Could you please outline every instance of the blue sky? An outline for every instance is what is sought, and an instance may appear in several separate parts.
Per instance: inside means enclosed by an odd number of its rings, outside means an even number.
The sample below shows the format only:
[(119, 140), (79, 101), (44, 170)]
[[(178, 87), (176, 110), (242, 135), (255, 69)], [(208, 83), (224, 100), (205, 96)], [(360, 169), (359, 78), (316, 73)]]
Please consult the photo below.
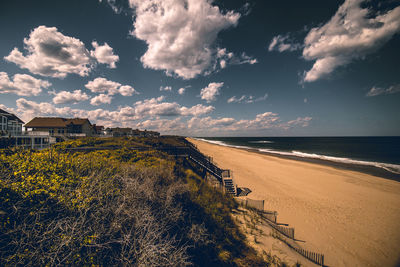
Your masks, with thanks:
[(335, 1), (263, 1), (221, 0), (217, 1), (195, 0), (136, 0), (40, 1), (4, 0), (0, 4), (0, 107), (16, 114), (26, 122), (37, 116), (88, 117), (92, 123), (107, 126), (123, 126), (160, 131), (164, 134), (176, 134), (196, 136), (323, 136), (400, 135), (400, 51), (400, 1), (367, 1), (357, 0)]

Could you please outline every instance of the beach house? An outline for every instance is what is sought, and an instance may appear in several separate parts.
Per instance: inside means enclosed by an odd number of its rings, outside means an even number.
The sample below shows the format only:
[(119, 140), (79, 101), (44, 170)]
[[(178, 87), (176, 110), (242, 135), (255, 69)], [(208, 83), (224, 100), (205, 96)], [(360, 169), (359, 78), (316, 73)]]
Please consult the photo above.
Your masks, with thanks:
[(22, 125), (25, 123), (15, 115), (4, 110), (0, 109), (0, 135), (3, 136), (11, 136), (20, 135), (22, 132)]
[(133, 130), (132, 128), (124, 128), (117, 127), (113, 128), (108, 128), (105, 130), (106, 134), (114, 137), (122, 137), (126, 136), (135, 137), (159, 137), (161, 133), (153, 131), (148, 131), (146, 130), (142, 131), (138, 129)]
[(0, 109), (0, 148), (4, 148), (16, 146), (27, 148), (36, 149), (42, 149), (48, 147), (50, 144), (55, 142), (54, 138), (50, 137), (49, 133), (37, 132), (28, 132), (22, 131), (22, 127), (24, 122), (15, 115), (4, 110)]
[(93, 124), (94, 133), (98, 136), (102, 136), (106, 135), (106, 132), (104, 126), (100, 126), (100, 125)]
[(62, 138), (69, 137), (87, 137), (95, 135), (95, 129), (87, 118), (72, 118), (50, 117), (35, 117), (35, 118), (26, 124), (25, 123), (25, 127), (28, 131), (37, 132), (47, 132), (51, 136)]
[(112, 135), (113, 137), (117, 137), (132, 136), (132, 128), (124, 128), (117, 127), (113, 128), (107, 128), (106, 131), (108, 135)]

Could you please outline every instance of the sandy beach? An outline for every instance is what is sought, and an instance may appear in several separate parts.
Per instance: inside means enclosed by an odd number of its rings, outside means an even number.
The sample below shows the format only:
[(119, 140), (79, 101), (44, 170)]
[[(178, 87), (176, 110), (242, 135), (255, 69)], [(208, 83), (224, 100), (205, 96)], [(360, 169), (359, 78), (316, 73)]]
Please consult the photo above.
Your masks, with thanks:
[(248, 187), (253, 191), (247, 196), (252, 199), (265, 199), (265, 209), (279, 211), (278, 221), (289, 224), (295, 228), (295, 238), (305, 241), (302, 245), (306, 249), (325, 254), (325, 263), (329, 266), (395, 266), (400, 263), (400, 182), (386, 179), (359, 172), (339, 169), (333, 167), (270, 156), (235, 148), (220, 146), (189, 138), (189, 141), (197, 145), (201, 152), (212, 157), (219, 167), (233, 170), (235, 182), (239, 187)]

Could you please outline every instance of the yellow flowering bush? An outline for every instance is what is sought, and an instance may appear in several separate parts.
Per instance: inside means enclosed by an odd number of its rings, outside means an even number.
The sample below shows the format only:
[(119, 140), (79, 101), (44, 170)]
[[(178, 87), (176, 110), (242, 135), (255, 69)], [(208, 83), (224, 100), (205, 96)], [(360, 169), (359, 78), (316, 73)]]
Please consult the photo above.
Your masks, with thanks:
[(177, 137), (157, 138), (87, 138), (60, 143), (50, 149), (35, 151), (18, 149), (0, 150), (0, 265), (28, 265), (41, 266), (64, 265), (99, 265), (108, 266), (121, 265), (160, 266), (213, 265), (266, 266), (247, 246), (228, 214), (235, 205), (233, 200), (207, 185), (201, 177), (189, 169), (197, 170), (183, 159), (176, 159), (156, 150), (160, 146), (183, 146), (185, 141)]

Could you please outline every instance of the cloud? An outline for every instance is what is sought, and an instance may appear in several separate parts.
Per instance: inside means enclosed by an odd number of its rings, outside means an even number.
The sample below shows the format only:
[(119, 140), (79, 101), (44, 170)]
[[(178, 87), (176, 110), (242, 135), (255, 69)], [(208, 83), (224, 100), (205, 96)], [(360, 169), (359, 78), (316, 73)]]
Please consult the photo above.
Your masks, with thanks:
[(92, 41), (92, 46), (96, 49), (91, 51), (91, 56), (95, 58), (99, 63), (108, 64), (110, 68), (116, 68), (116, 64), (115, 63), (119, 61), (119, 56), (114, 54), (113, 49), (107, 43), (103, 43), (105, 44), (101, 46), (95, 41)]
[(131, 86), (127, 85), (124, 85), (120, 86), (118, 90), (121, 95), (124, 96), (132, 96), (134, 94), (140, 94)]
[(134, 108), (136, 116), (142, 118), (150, 116), (199, 116), (213, 111), (215, 107), (209, 106), (205, 106), (201, 104), (196, 105), (189, 108), (188, 107), (184, 107), (175, 102), (163, 102), (165, 98), (164, 96), (159, 96), (161, 97), (148, 99), (134, 103)]
[(209, 83), (209, 85), (201, 90), (200, 94), (201, 98), (202, 99), (207, 101), (207, 103), (209, 103), (216, 100), (218, 94), (219, 96), (220, 92), (220, 89), (223, 87), (224, 83), (222, 82), (217, 83), (213, 82), (214, 83)]
[[(45, 102), (39, 103), (22, 98), (18, 99), (16, 102), (17, 107), (15, 113), (20, 115), (27, 122), (35, 116), (51, 116), (74, 117), (87, 117), (95, 123), (97, 121), (108, 121), (108, 125), (119, 125), (129, 123), (137, 123), (142, 120), (158, 120), (162, 117), (172, 117), (183, 118), (187, 117), (200, 116), (210, 113), (215, 110), (213, 106), (207, 106), (200, 104), (189, 107), (182, 106), (175, 102), (164, 102), (165, 97), (161, 96), (157, 98), (146, 99), (142, 101), (137, 101), (131, 106), (118, 107), (118, 109), (113, 111), (98, 108), (94, 110), (86, 110), (68, 107), (57, 107), (50, 103)], [(90, 100), (92, 105), (96, 105), (108, 103), (108, 98), (112, 98), (110, 96), (102, 94)]]
[(294, 41), (289, 34), (275, 36), (272, 40), (268, 48), (269, 51), (277, 51), (282, 52), (303, 49), (302, 54), (303, 58), (308, 61), (314, 61), (313, 67), (309, 70), (304, 72), (301, 82), (313, 82), (327, 76), (339, 67), (347, 65), (356, 60), (364, 59), (367, 55), (376, 51), (391, 39), (394, 35), (400, 31), (400, 6), (386, 11), (376, 11), (371, 1), (365, 0), (345, 0), (330, 20), (322, 26), (312, 28), (308, 32), (302, 45)]
[(16, 111), (14, 108), (12, 108), (8, 107), (3, 104), (0, 104), (0, 109), (7, 111), (5, 112), (14, 113), (15, 115)]
[(185, 107), (183, 107), (180, 109), (181, 113), (181, 115), (188, 116), (196, 116), (196, 117), (210, 113), (216, 109), (212, 106), (205, 106), (201, 104), (198, 104), (189, 108)]
[(107, 64), (112, 68), (115, 68), (115, 64), (120, 58), (113, 53), (113, 49), (106, 43), (101, 46), (96, 42), (91, 43), (96, 50), (88, 51), (83, 42), (76, 38), (64, 35), (55, 27), (47, 27), (42, 25), (32, 30), (28, 38), (24, 38), (24, 43), (25, 55), (16, 47), (11, 51), (9, 55), (4, 57), (5, 60), (16, 64), (21, 68), (29, 70), (31, 73), (56, 78), (64, 78), (69, 74), (76, 74), (83, 77), (88, 75), (95, 66), (97, 62)]
[(295, 120), (292, 120), (284, 123), (277, 114), (272, 112), (267, 112), (258, 114), (252, 119), (246, 119), (238, 120), (230, 117), (224, 118), (200, 117), (193, 117), (187, 122), (188, 129), (186, 130), (192, 134), (205, 135), (209, 135), (210, 133), (217, 134), (233, 134), (231, 133), (249, 134), (267, 130), (284, 131), (297, 127), (307, 127), (312, 119), (311, 117), (300, 117)]
[(185, 92), (186, 88), (182, 88), (178, 89), (178, 94), (183, 95)]
[(84, 101), (89, 99), (89, 97), (86, 93), (82, 93), (82, 91), (80, 90), (76, 90), (72, 92), (64, 91), (62, 91), (58, 93), (56, 93), (54, 98), (53, 99), (53, 103), (56, 104), (75, 104), (79, 102)]
[(141, 129), (148, 129), (161, 131), (164, 133), (172, 133), (183, 132), (187, 130), (187, 126), (181, 120), (181, 118), (177, 118), (172, 120), (170, 119), (161, 119), (147, 120), (137, 123), (137, 127)]
[(243, 52), (240, 56), (236, 56), (231, 52), (227, 52), (227, 48), (220, 49), (222, 48), (218, 48), (217, 51), (217, 58), (219, 61), (220, 68), (223, 69), (230, 65), (231, 65), (251, 64), (252, 65), (258, 63), (257, 59), (253, 58), (249, 56), (245, 53)]
[(395, 84), (397, 85), (393, 85), (387, 88), (373, 87), (370, 90), (366, 95), (368, 97), (370, 97), (385, 94), (385, 95), (390, 94), (392, 94), (400, 92), (400, 84)]
[(190, 135), (231, 134), (242, 134), (265, 133), (265, 130), (278, 131), (287, 131), (293, 128), (303, 127), (307, 127), (313, 118), (309, 117), (300, 117), (296, 119), (285, 122), (281, 120), (278, 114), (271, 112), (266, 112), (258, 114), (252, 119), (243, 119), (239, 120), (231, 117), (223, 117), (213, 118), (209, 116), (205, 117), (202, 116), (213, 111), (214, 107), (199, 104), (191, 107), (185, 107), (173, 102), (164, 102), (165, 98), (161, 97), (138, 101), (131, 106), (118, 107), (116, 110), (108, 110), (99, 108), (92, 110), (86, 110), (67, 107), (59, 108), (50, 103), (38, 103), (21, 98), (16, 101), (17, 109), (7, 109), (17, 115), (27, 122), (35, 116), (87, 117), (93, 123), (101, 124), (107, 126), (122, 126), (136, 128), (157, 130), (163, 133)]
[(85, 86), (89, 90), (94, 93), (106, 93), (110, 95), (114, 95), (118, 92), (118, 88), (122, 85), (119, 83), (108, 80), (104, 78), (97, 78), (93, 80), (88, 82)]
[(243, 95), (239, 98), (238, 98), (235, 96), (232, 97), (227, 100), (227, 103), (244, 103), (248, 104), (262, 101), (266, 100), (268, 96), (267, 92), (264, 96), (256, 98), (253, 97), (255, 96), (249, 95), (250, 96), (244, 95)]
[(294, 51), (298, 50), (302, 48), (302, 45), (291, 40), (290, 41), (289, 34), (285, 34), (287, 35), (278, 35), (274, 37), (273, 38), (268, 48), (269, 51), (277, 51), (281, 52), (288, 51)]
[(216, 60), (217, 49), (215, 43), (216, 38), (221, 31), (237, 25), (241, 14), (232, 11), (222, 12), (219, 7), (211, 4), (211, 1), (205, 0), (189, 0), (185, 1), (175, 0), (129, 0), (130, 6), (135, 9), (135, 15), (134, 28), (131, 34), (137, 38), (146, 42), (147, 46), (147, 50), (141, 58), (144, 67), (159, 70), (165, 70), (167, 75), (176, 75), (184, 79), (190, 79), (202, 74), (206, 74), (213, 70)]
[(72, 73), (82, 76), (87, 76), (93, 67), (92, 64), (89, 51), (85, 47), (84, 43), (78, 39), (64, 35), (58, 31), (56, 27), (39, 26), (32, 31), (28, 38), (24, 38), (24, 43), (27, 54), (23, 55), (18, 48), (14, 48), (8, 56), (4, 57), (5, 60), (15, 63), (21, 68), (28, 69), (31, 73), (58, 78), (63, 78)]
[(20, 96), (36, 96), (40, 94), (42, 90), (51, 86), (51, 83), (47, 81), (38, 79), (26, 74), (15, 74), (12, 80), (10, 80), (8, 74), (5, 72), (0, 72), (0, 94), (10, 93), (19, 95)]
[(103, 104), (111, 104), (112, 98), (112, 96), (104, 94), (99, 94), (101, 95), (96, 96), (91, 99), (90, 104), (96, 106)]
[(295, 126), (305, 127), (309, 126), (309, 124), (312, 119), (311, 117), (298, 117), (297, 119), (289, 121), (285, 124), (281, 124), (282, 128), (287, 129), (288, 129)]
[(161, 86), (160, 87), (160, 91), (172, 91), (172, 87), (170, 86), (163, 86), (165, 87)]
[(128, 85), (121, 85), (120, 83), (108, 80), (105, 78), (99, 77), (89, 82), (84, 86), (89, 90), (94, 93), (105, 93), (109, 95), (114, 95), (118, 93), (119, 93), (124, 96), (131, 96), (134, 94), (138, 94), (138, 92), (132, 87)]
[(364, 58), (367, 55), (377, 50), (392, 38), (400, 29), (400, 6), (386, 12), (375, 12), (371, 7), (361, 7), (361, 3), (364, 6), (369, 2), (362, 0), (346, 0), (339, 8), (334, 16), (324, 26), (312, 28), (306, 36), (304, 43), (303, 57), (307, 60), (314, 60), (315, 62), (311, 70), (304, 73), (304, 82), (313, 82), (333, 72), (337, 67), (346, 65), (355, 60)]
[(183, 95), (185, 93), (186, 89), (191, 87), (191, 85), (189, 85), (178, 89), (178, 94)]

